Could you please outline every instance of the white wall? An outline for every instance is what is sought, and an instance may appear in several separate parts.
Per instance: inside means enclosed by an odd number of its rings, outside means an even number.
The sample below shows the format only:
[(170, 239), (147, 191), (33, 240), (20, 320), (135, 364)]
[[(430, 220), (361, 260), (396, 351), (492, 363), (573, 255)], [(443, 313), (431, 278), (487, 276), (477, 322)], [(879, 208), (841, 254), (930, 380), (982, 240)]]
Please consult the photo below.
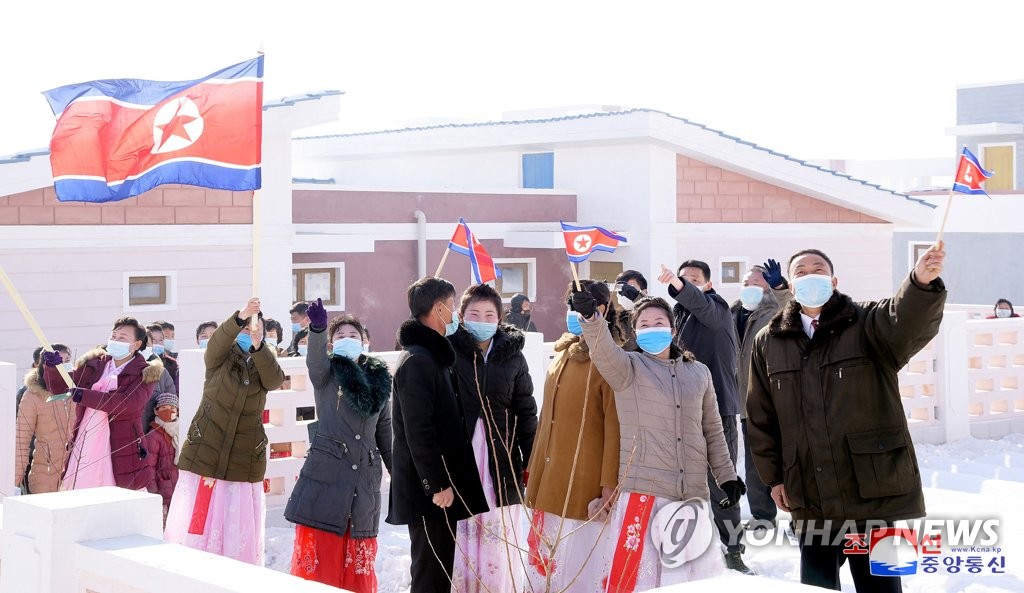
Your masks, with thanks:
[[(219, 322), (244, 303), (251, 293), (251, 252), (248, 226), (234, 228), (208, 226), (204, 227), (180, 227), (175, 235), (173, 227), (75, 227), (36, 227), (37, 231), (50, 247), (34, 247), (28, 242), (15, 249), (6, 241), (0, 241), (0, 260), (49, 340), (66, 344), (78, 355), (107, 340), (114, 320), (123, 315), (131, 315), (143, 322), (165, 319), (175, 324), (178, 349), (194, 347), (194, 329), (199, 322), (212, 319)], [(124, 272), (172, 272), (176, 278), (176, 306), (169, 308), (149, 307), (125, 310), (123, 305)], [(30, 366), (31, 350), (40, 345), (8, 295), (2, 294), (0, 298), (0, 327), (4, 328), (0, 342), (0, 359), (15, 362), (22, 373)], [(95, 246), (63, 245), (49, 239), (62, 234), (92, 237)], [(287, 317), (286, 302), (281, 310), (267, 312), (277, 317)], [(290, 276), (285, 276), (280, 282), (290, 288)], [(28, 232), (32, 227), (15, 227), (13, 231)]]

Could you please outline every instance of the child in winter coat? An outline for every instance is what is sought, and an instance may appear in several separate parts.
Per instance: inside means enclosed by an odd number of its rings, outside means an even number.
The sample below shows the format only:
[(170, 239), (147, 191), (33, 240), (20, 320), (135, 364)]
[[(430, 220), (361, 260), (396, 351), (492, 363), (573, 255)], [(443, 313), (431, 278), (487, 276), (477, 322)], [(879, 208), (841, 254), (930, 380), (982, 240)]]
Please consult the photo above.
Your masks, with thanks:
[(179, 448), (178, 435), (179, 431), (178, 408), (178, 398), (176, 394), (166, 392), (156, 395), (155, 416), (147, 430), (146, 439), (147, 459), (153, 468), (155, 475), (147, 490), (157, 493), (163, 497), (163, 507), (165, 522), (171, 499), (178, 479), (177, 459)]

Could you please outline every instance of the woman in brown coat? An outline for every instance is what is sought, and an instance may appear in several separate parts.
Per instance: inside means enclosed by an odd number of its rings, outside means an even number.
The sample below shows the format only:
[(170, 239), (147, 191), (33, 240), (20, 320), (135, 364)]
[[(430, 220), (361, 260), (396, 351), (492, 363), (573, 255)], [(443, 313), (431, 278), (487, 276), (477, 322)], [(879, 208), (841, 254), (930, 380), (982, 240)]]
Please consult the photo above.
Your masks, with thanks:
[[(58, 491), (67, 456), (67, 447), (74, 418), (75, 405), (69, 398), (47, 401), (51, 394), (40, 381), (41, 369), (32, 369), (23, 380), (26, 390), (19, 406), (17, 415), (15, 481), (25, 495)], [(30, 463), (30, 449), (33, 437), (35, 441)]]
[[(588, 346), (581, 338), (582, 331), (576, 313), (569, 308), (567, 312), (567, 332), (555, 344), (556, 357), (547, 371), (540, 420), (528, 468), (526, 504), (532, 511), (532, 524), (528, 538), (529, 554), (528, 578), (532, 590), (564, 590), (572, 584), (570, 591), (602, 591), (600, 570), (583, 570), (585, 565), (600, 566), (611, 553), (611, 531), (603, 520), (587, 521), (591, 518), (605, 519), (618, 481), (620, 438), (613, 391), (591, 362)], [(604, 283), (582, 280), (582, 288), (593, 295), (600, 309), (610, 319), (616, 319), (609, 289)]]

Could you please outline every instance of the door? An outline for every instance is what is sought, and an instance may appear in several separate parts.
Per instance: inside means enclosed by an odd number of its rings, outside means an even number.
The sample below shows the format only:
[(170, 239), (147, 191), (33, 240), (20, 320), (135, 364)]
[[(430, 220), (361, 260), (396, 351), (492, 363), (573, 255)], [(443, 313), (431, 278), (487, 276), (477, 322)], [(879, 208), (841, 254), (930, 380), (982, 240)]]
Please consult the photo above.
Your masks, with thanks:
[(986, 181), (983, 186), (989, 193), (1014, 190), (1014, 147), (1010, 145), (1002, 146), (988, 146), (982, 147), (982, 161), (984, 168), (993, 173), (992, 177)]

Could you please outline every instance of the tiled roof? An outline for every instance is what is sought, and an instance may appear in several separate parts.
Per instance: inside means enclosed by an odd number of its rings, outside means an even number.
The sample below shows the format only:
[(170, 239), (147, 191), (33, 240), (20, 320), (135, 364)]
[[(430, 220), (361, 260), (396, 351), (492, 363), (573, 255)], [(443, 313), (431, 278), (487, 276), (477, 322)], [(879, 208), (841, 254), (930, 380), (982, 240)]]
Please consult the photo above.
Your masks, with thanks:
[(540, 124), (563, 121), (620, 116), (635, 113), (655, 113), (716, 134), (726, 139), (795, 163), (855, 182), (934, 209), (936, 206), (925, 201), (837, 171), (770, 149), (699, 123), (658, 110), (642, 108), (635, 108), (627, 110), (610, 112), (602, 112), (537, 119), (442, 124), (418, 127), (412, 127), (353, 133), (297, 137), (293, 140), (306, 140), (353, 137), (402, 133), (443, 129)]

